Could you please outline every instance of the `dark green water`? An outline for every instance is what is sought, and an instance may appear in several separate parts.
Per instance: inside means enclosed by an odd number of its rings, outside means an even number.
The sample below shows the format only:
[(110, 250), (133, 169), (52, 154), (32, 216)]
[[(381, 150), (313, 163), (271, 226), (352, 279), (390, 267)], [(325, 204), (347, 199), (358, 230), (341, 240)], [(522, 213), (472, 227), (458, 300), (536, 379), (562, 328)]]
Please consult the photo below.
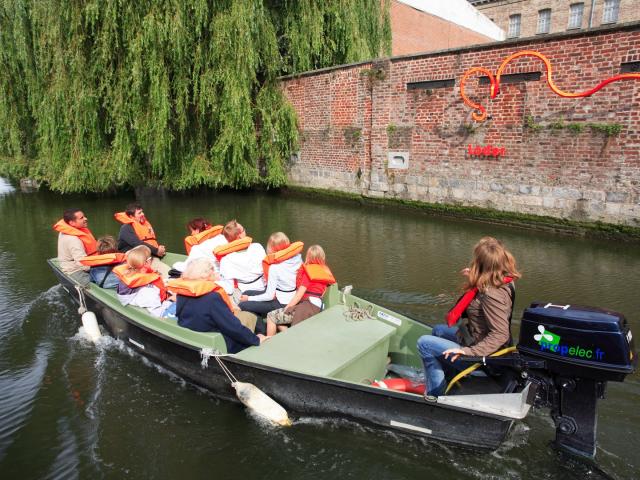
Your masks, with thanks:
[[(139, 356), (117, 341), (98, 349), (79, 338), (77, 311), (44, 262), (56, 254), (56, 236), (51, 227), (66, 206), (78, 206), (86, 212), (95, 235), (118, 232), (112, 213), (122, 208), (132, 197), (63, 197), (47, 193), (21, 194), (0, 183), (0, 450), (0, 478), (272, 478), (435, 478), (439, 479), (494, 478), (605, 478), (598, 470), (566, 459), (547, 446), (554, 434), (550, 418), (538, 411), (516, 426), (506, 444), (494, 453), (468, 451), (446, 445), (415, 440), (332, 419), (297, 418), (293, 429), (279, 430), (261, 424), (238, 405), (219, 401)], [(524, 275), (518, 286), (516, 324), (526, 303), (536, 300), (607, 307), (625, 313), (640, 336), (638, 273), (640, 269), (640, 247), (636, 244), (599, 242), (425, 216), (414, 212), (251, 193), (156, 196), (140, 198), (162, 242), (174, 251), (181, 251), (186, 220), (203, 214), (216, 222), (238, 217), (253, 238), (264, 243), (271, 231), (284, 230), (291, 238), (321, 244), (341, 285), (353, 284), (355, 294), (431, 323), (437, 323), (454, 300), (461, 278), (457, 272), (468, 262), (472, 245), (487, 233), (501, 238), (515, 254)], [(638, 478), (640, 466), (636, 443), (640, 429), (640, 380), (637, 374), (622, 384), (609, 384), (607, 400), (600, 402), (598, 463), (602, 469), (617, 478)]]

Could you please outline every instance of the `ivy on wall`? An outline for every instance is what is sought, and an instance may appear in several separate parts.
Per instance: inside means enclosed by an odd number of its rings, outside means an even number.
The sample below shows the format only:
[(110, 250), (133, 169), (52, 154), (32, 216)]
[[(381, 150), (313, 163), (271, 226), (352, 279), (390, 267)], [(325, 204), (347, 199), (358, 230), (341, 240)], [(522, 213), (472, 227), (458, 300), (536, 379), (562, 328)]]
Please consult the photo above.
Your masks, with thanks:
[(247, 0), (6, 0), (0, 4), (0, 91), (0, 174), (13, 177), (30, 176), (61, 192), (102, 191), (123, 186), (153, 185), (173, 189), (186, 189), (200, 186), (241, 188), (260, 184), (275, 188), (286, 182), (285, 161), (296, 148), (298, 137), (295, 113), (280, 91), (277, 76), (366, 59), (390, 52), (389, 0), (382, 3), (368, 0)]

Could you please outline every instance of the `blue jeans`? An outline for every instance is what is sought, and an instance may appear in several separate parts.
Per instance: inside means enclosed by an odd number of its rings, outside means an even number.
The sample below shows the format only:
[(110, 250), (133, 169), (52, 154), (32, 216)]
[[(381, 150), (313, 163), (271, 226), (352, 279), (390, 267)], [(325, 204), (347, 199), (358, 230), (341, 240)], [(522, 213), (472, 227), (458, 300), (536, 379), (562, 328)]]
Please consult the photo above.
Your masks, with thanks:
[(456, 334), (459, 328), (455, 326), (453, 327), (449, 327), (444, 324), (440, 324), (433, 327), (431, 335), (449, 340), (457, 343), (458, 341)]
[[(99, 266), (95, 267), (90, 267), (89, 274), (92, 282), (99, 285), (104, 280), (103, 288), (109, 289), (110, 288), (116, 288), (119, 282), (119, 278), (114, 274), (108, 266)], [(107, 275), (106, 279), (103, 278)]]
[(422, 359), (425, 371), (426, 385), (426, 394), (433, 396), (438, 396), (443, 394), (447, 385), (443, 365), (454, 366), (454, 363), (442, 357), (442, 353), (446, 350), (453, 348), (460, 348), (460, 345), (454, 340), (457, 327), (448, 327), (444, 325), (438, 325), (434, 327), (431, 335), (424, 335), (420, 337), (417, 343), (418, 351)]

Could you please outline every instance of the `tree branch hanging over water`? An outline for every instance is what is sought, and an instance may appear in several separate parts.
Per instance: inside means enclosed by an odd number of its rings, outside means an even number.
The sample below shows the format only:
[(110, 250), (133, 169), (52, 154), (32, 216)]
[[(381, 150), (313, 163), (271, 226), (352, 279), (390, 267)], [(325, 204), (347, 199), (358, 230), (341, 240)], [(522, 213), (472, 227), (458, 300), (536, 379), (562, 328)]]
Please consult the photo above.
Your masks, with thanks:
[(277, 85), (277, 76), (375, 57), (390, 50), (389, 1), (349, 0), (138, 0), (131, 2), (119, 0), (7, 0), (0, 5), (0, 89), (0, 174), (15, 177), (28, 176), (44, 181), (59, 192), (102, 191), (123, 186), (153, 185), (174, 189), (229, 186), (239, 188), (260, 184), (275, 188), (286, 183), (285, 163), (299, 141), (295, 114)]

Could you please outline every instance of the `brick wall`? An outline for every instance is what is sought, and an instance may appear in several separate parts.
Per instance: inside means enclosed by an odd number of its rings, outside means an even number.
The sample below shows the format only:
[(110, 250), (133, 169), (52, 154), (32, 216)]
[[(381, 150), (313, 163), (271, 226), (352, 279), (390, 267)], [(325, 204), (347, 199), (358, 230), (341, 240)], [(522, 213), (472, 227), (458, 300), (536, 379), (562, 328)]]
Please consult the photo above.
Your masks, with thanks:
[[(494, 71), (505, 57), (519, 50), (532, 49), (547, 55), (554, 68), (553, 79), (562, 90), (585, 90), (618, 73), (622, 62), (640, 62), (640, 23), (610, 29), (507, 42), (328, 69), (282, 80), (282, 87), (298, 113), (302, 140), (300, 153), (291, 160), (290, 183), (296, 185), (335, 189), (369, 196), (402, 198), (428, 202), (479, 206), (509, 211), (640, 226), (640, 81), (615, 82), (589, 98), (567, 99), (554, 95), (543, 80), (503, 84), (501, 94), (493, 101), (488, 98), (488, 86), (471, 81), (467, 92), (485, 104), (491, 118), (482, 124), (471, 121), (471, 110), (460, 101), (458, 80), (469, 67), (484, 66)], [(519, 59), (509, 66), (506, 73), (543, 72), (542, 63), (532, 59)], [(505, 147), (504, 157), (480, 157), (468, 155), (468, 145)], [(409, 165), (407, 170), (388, 168), (388, 153), (397, 151), (409, 153)], [(407, 89), (407, 83), (454, 79), (454, 87)], [(620, 125), (620, 134), (608, 137), (588, 124)]]
[(441, 18), (415, 9), (397, 1), (393, 1), (390, 10), (392, 33), (392, 55), (400, 55), (445, 49), (490, 42), (491, 38)]
[[(492, 20), (508, 34), (509, 17), (514, 14), (521, 14), (521, 29), (520, 38), (537, 35), (538, 11), (544, 9), (551, 9), (551, 18), (550, 33), (557, 33), (567, 31), (569, 19), (570, 5), (583, 2), (583, 9), (582, 28), (588, 28), (591, 11), (591, 0), (585, 0), (581, 2), (577, 0), (501, 0), (493, 1), (474, 0), (470, 2), (480, 11)], [(640, 20), (640, 0), (620, 0), (619, 9), (618, 24), (622, 23)], [(602, 25), (604, 4), (606, 0), (595, 0), (594, 5), (592, 27), (598, 27)]]

